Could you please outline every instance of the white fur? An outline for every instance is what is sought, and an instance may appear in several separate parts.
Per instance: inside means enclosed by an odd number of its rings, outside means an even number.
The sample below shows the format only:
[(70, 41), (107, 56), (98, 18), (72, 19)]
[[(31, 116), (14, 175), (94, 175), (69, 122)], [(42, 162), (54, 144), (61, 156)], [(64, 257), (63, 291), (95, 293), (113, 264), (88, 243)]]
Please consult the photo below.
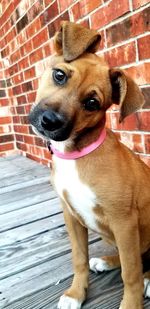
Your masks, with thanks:
[(77, 300), (67, 296), (63, 295), (60, 298), (58, 305), (58, 307), (56, 308), (61, 309), (80, 309), (81, 307), (81, 302), (80, 302)]
[(144, 296), (150, 298), (150, 279), (145, 278), (144, 281)]
[(97, 273), (98, 272), (109, 271), (115, 268), (116, 267), (109, 266), (107, 262), (100, 258), (91, 258), (89, 262), (90, 269), (95, 272)]
[[(80, 180), (77, 170), (76, 165), (76, 161), (74, 160), (63, 160), (55, 156), (54, 157), (55, 170), (54, 181), (55, 185), (58, 193), (61, 197), (63, 200), (63, 191), (66, 190), (69, 198), (69, 202), (71, 205), (76, 211), (83, 219), (87, 226), (88, 227), (95, 231), (99, 232), (99, 230), (98, 226), (96, 222), (96, 215), (94, 215), (93, 209), (96, 205), (96, 196), (89, 187)], [(70, 207), (69, 208), (71, 211)]]
[(52, 144), (54, 148), (60, 152), (65, 152), (65, 148), (68, 146), (71, 146), (72, 144), (72, 140), (70, 139), (68, 139), (63, 142), (59, 142), (52, 140), (51, 139), (51, 144)]

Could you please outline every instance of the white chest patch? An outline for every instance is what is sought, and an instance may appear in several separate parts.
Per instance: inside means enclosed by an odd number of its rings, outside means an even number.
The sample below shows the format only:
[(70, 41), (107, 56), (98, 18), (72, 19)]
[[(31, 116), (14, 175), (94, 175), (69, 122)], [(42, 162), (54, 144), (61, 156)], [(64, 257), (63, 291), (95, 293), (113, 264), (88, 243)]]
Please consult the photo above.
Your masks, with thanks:
[(62, 199), (64, 199), (63, 195), (63, 191), (66, 190), (69, 198), (69, 201), (71, 205), (74, 209), (82, 218), (88, 227), (95, 231), (99, 232), (99, 229), (96, 222), (96, 217), (94, 214), (93, 209), (96, 205), (96, 197), (94, 193), (88, 186), (81, 182), (76, 167), (76, 161), (74, 160), (63, 160), (58, 158), (54, 156), (55, 171), (54, 180), (55, 185), (58, 193)]

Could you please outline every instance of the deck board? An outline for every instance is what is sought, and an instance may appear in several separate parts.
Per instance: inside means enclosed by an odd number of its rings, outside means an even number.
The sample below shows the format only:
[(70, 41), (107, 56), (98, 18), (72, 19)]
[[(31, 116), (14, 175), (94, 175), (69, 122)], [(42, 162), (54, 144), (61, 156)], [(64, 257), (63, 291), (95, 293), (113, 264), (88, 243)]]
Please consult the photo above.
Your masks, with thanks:
[[(59, 203), (59, 199), (53, 189), (49, 182), (50, 176), (49, 169), (24, 157), (18, 156), (13, 156), (5, 158), (0, 158), (0, 229), (0, 308), (11, 309), (52, 309), (57, 307), (57, 302), (63, 291), (69, 287), (73, 275), (71, 259), (71, 250), (69, 241), (64, 222), (62, 211)], [(86, 309), (94, 309), (98, 308), (105, 309), (117, 309), (121, 300), (123, 289), (122, 281), (120, 275), (120, 269), (106, 273), (102, 273), (97, 275), (90, 273), (90, 286), (87, 300), (83, 306)], [(112, 254), (116, 249), (106, 245), (100, 240), (98, 235), (89, 231), (89, 252), (90, 256), (99, 256), (107, 254)], [(145, 300), (143, 308), (150, 309), (150, 300)]]

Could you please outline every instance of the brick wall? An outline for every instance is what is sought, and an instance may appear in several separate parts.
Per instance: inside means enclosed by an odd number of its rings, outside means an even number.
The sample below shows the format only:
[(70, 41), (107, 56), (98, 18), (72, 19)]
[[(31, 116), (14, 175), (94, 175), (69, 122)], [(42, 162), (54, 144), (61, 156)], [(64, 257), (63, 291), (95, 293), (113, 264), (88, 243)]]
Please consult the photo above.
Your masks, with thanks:
[(127, 118), (123, 124), (119, 124), (118, 119), (118, 107), (114, 106), (109, 110), (107, 117), (107, 125), (113, 129), (118, 135), (120, 139), (136, 152), (140, 154), (141, 158), (150, 166), (150, 59), (150, 29), (150, 2), (146, 0), (53, 0), (0, 0), (0, 45), (1, 49), (0, 64), (0, 152), (3, 156), (13, 150), (17, 150), (29, 157), (43, 163), (47, 164), (49, 159), (49, 154), (42, 140), (34, 135), (31, 128), (28, 124), (28, 114), (32, 104), (35, 100), (36, 92), (39, 82), (39, 78), (45, 68), (48, 64), (50, 54), (53, 52), (53, 35), (58, 28), (61, 20), (68, 20), (80, 22), (101, 32), (102, 40), (99, 53), (104, 55), (110, 66), (119, 66), (125, 69), (136, 81), (140, 86), (145, 96), (146, 101), (143, 110)]

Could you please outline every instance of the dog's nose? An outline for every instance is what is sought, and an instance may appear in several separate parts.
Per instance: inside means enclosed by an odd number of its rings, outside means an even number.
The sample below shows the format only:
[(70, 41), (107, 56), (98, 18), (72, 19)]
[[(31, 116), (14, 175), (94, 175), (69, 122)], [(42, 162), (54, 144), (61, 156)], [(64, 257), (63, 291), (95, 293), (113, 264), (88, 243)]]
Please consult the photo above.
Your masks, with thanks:
[(51, 131), (57, 130), (57, 129), (61, 128), (64, 123), (64, 119), (63, 116), (58, 113), (57, 113), (53, 111), (45, 110), (47, 111), (44, 111), (42, 116), (41, 123), (42, 127), (46, 130)]

